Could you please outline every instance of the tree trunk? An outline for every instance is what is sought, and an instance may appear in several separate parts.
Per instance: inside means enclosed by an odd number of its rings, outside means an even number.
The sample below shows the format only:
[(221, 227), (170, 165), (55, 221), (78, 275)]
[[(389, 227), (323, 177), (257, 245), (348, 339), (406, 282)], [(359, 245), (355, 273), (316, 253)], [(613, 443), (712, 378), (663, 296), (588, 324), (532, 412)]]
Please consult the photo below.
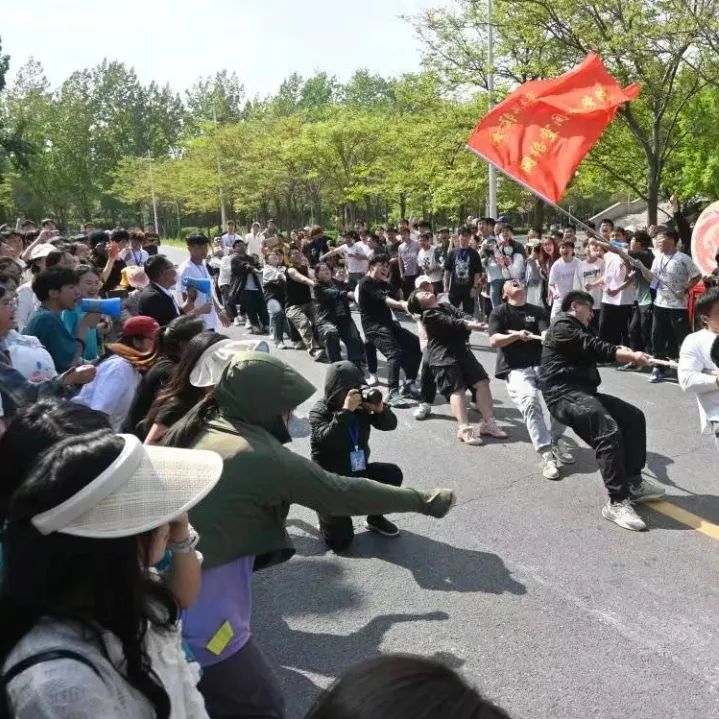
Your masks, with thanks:
[(647, 190), (648, 210), (647, 208), (648, 225), (656, 225), (658, 221), (658, 209), (661, 178), (661, 171), (655, 158), (648, 159)]
[(405, 218), (406, 212), (406, 193), (400, 193), (399, 201), (400, 213), (400, 219)]
[(537, 197), (535, 199), (533, 217), (533, 227), (537, 228), (541, 232), (544, 226), (545, 218), (545, 203), (541, 198)]

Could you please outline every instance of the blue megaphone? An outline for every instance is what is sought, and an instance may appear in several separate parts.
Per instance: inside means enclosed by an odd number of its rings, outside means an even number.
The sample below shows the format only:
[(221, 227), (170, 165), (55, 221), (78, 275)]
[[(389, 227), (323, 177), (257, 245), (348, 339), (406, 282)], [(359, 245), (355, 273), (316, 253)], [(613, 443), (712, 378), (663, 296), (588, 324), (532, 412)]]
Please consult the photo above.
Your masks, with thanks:
[(209, 295), (211, 291), (211, 281), (207, 278), (203, 278), (183, 277), (182, 285), (185, 289), (190, 287), (196, 289), (198, 292)]
[(78, 307), (80, 311), (87, 313), (98, 313), (108, 315), (116, 319), (120, 318), (122, 311), (122, 302), (121, 298), (102, 299), (84, 298), (80, 300)]

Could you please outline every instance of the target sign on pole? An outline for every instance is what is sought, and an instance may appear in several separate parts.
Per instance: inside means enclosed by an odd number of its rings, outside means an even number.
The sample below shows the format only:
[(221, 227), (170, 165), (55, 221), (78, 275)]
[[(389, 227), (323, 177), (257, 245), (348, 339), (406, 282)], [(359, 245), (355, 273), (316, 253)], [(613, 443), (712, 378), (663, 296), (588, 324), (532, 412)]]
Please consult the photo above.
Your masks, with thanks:
[(708, 206), (702, 213), (695, 224), (692, 236), (692, 258), (704, 275), (710, 275), (717, 265), (715, 257), (719, 249), (719, 200)]

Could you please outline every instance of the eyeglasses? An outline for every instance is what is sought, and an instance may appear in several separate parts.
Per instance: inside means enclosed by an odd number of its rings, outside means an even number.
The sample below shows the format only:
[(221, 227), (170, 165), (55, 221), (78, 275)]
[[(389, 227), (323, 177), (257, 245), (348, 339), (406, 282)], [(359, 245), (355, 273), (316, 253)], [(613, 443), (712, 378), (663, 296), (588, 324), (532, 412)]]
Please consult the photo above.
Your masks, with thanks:
[(17, 307), (17, 298), (5, 298), (0, 300), (0, 307), (6, 308), (12, 308)]

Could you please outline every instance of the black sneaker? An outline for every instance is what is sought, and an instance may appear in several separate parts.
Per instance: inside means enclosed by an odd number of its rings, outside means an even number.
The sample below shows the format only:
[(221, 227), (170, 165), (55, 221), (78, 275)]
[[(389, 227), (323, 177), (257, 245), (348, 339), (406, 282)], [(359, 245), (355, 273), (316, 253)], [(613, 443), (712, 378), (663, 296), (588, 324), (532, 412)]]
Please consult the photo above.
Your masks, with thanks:
[(397, 526), (381, 515), (377, 516), (368, 516), (365, 523), (365, 526), (368, 530), (373, 531), (386, 537), (397, 537), (399, 534), (399, 530)]

